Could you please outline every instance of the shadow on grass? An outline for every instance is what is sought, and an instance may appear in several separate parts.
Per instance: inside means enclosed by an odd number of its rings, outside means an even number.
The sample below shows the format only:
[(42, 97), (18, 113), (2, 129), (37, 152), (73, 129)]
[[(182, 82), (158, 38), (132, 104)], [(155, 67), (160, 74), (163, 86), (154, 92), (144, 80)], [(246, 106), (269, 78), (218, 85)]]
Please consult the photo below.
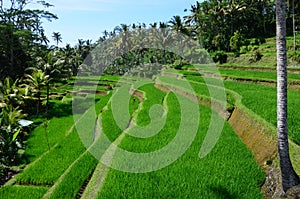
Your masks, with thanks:
[(219, 185), (220, 186), (210, 186), (209, 188), (213, 193), (216, 197), (216, 198), (221, 199), (232, 199), (239, 198), (236, 194), (232, 193), (226, 189), (226, 188)]
[[(46, 118), (50, 120), (55, 117), (57, 118), (66, 117), (73, 115), (73, 110), (72, 103), (71, 101), (67, 103), (56, 100), (53, 100), (49, 102), (48, 112), (47, 110), (46, 112), (46, 108), (44, 105), (40, 111), (38, 117), (36, 114), (36, 108), (32, 111), (28, 111), (28, 119), (33, 121), (37, 125), (41, 124)], [(94, 101), (85, 99), (76, 99), (76, 112), (77, 114), (81, 114), (83, 113), (95, 103)]]
[(49, 104), (48, 114), (45, 113), (45, 116), (48, 116), (48, 119), (50, 119), (54, 117), (64, 117), (69, 116), (73, 114), (72, 109), (72, 103), (65, 103), (58, 101), (51, 101)]

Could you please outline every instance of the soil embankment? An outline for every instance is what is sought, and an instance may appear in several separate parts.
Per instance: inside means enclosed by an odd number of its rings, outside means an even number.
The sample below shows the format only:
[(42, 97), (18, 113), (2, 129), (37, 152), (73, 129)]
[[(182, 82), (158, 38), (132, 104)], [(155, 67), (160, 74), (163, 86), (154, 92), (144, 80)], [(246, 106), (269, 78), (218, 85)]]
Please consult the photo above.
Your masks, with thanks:
[(275, 157), (277, 149), (276, 143), (274, 139), (271, 135), (270, 129), (261, 124), (238, 107), (236, 107), (228, 121), (234, 130), (247, 147), (252, 151), (257, 162), (261, 166), (265, 165), (271, 160)]

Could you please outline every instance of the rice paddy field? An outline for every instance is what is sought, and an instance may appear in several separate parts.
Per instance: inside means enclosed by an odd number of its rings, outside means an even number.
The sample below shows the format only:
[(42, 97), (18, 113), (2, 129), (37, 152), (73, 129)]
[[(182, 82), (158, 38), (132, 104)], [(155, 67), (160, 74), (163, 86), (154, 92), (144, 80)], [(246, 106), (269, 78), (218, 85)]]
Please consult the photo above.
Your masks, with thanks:
[[(173, 75), (157, 76), (140, 86), (136, 86), (143, 79), (135, 77), (125, 78), (114, 76), (90, 77), (78, 77), (65, 84), (57, 83), (52, 91), (63, 98), (51, 100), (51, 115), (46, 128), (38, 119), (26, 143), (23, 161), (19, 167), (20, 172), (0, 188), (0, 198), (16, 199), (61, 198), (188, 198), (265, 198), (261, 188), (264, 183), (266, 175), (265, 171), (255, 160), (255, 154), (248, 148), (230, 125), (226, 118), (206, 102), (221, 101), (223, 95), (216, 95), (212, 98), (210, 89), (221, 90), (220, 85), (208, 85), (216, 76), (187, 69), (173, 72), (178, 75)], [(227, 102), (225, 109), (229, 115), (238, 105), (238, 100), (248, 109), (274, 127), (276, 126), (276, 84), (276, 73), (272, 71), (222, 67), (219, 71), (223, 80), (225, 98)], [(300, 100), (300, 94), (296, 87), (288, 90), (289, 120), (289, 134), (291, 141), (297, 145), (300, 144), (300, 117), (297, 110)], [(199, 152), (203, 144), (209, 143), (207, 133), (212, 123), (211, 119), (214, 114), (215, 122), (221, 122), (224, 126), (215, 144), (207, 155), (200, 158)], [(170, 146), (169, 155), (161, 156), (165, 159), (160, 161), (151, 156), (147, 159), (139, 159), (129, 162), (123, 157), (123, 151), (135, 154), (147, 154), (156, 153)], [(300, 76), (297, 72), (289, 73), (289, 81), (297, 85)], [(122, 87), (126, 87), (124, 101), (115, 101)], [(127, 115), (121, 122), (115, 117), (116, 113)], [(194, 134), (188, 129), (198, 125)], [(176, 158), (172, 159), (175, 152), (182, 153)], [(189, 88), (184, 85), (182, 81), (188, 82)], [(183, 133), (183, 137), (178, 136), (178, 132)], [(168, 164), (160, 166), (165, 160)], [(235, 92), (241, 99), (236, 99)], [(164, 85), (170, 89), (162, 89)], [(184, 152), (179, 150), (184, 146)], [(78, 105), (74, 111), (74, 104)], [(116, 102), (121, 104), (116, 107)], [(186, 128), (180, 128), (184, 124)]]

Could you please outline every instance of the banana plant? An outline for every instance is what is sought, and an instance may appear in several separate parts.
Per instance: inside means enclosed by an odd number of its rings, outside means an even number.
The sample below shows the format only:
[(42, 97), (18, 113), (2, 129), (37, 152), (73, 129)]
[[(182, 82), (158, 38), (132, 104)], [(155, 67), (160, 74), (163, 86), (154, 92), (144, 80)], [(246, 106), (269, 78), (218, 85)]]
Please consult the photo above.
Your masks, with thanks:
[(23, 96), (22, 91), (18, 85), (19, 81), (18, 79), (14, 81), (10, 78), (9, 77), (5, 78), (3, 82), (0, 82), (0, 108), (8, 105), (12, 105), (13, 107), (17, 107), (21, 105), (23, 105), (24, 101), (23, 100)]
[(22, 148), (22, 140), (20, 136), (22, 132), (22, 128), (18, 123), (21, 119), (25, 117), (26, 115), (22, 113), (22, 111), (17, 108), (15, 108), (11, 105), (10, 105), (3, 107), (0, 114), (0, 161), (1, 165), (9, 166), (16, 160), (18, 152), (19, 149)]

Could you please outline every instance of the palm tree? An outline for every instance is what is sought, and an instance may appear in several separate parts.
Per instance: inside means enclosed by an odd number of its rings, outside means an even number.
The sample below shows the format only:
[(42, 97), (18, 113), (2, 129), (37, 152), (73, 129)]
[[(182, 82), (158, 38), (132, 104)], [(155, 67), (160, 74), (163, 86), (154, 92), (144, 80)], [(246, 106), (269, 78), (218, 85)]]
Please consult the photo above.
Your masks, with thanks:
[(37, 110), (36, 115), (38, 115), (40, 110), (41, 104), (41, 91), (44, 86), (48, 85), (50, 80), (49, 75), (45, 75), (47, 74), (41, 70), (36, 70), (38, 71), (34, 71), (30, 76), (29, 74), (25, 75), (26, 79), (27, 82), (29, 87), (31, 87), (31, 90), (36, 94), (37, 104)]
[(300, 183), (299, 177), (294, 170), (290, 159), (289, 152), (288, 134), (287, 119), (287, 65), (286, 42), (286, 0), (276, 0), (276, 22), (277, 38), (276, 42), (277, 50), (277, 117), (278, 139), (278, 151), (279, 155), (281, 172), (282, 180), (282, 184), (284, 192), (285, 192), (292, 187)]
[[(48, 110), (49, 105), (50, 89), (50, 84), (52, 80), (59, 79), (66, 76), (67, 75), (71, 75), (67, 67), (64, 67), (68, 61), (68, 57), (62, 56), (63, 52), (51, 50), (52, 51), (46, 52), (44, 56), (40, 56), (36, 58), (38, 63), (37, 68), (44, 72), (45, 74), (49, 76), (49, 81), (46, 82), (47, 92), (46, 113)], [(36, 70), (36, 68), (33, 69)]]
[(186, 26), (186, 24), (182, 21), (180, 16), (173, 16), (173, 18), (169, 21), (171, 29), (177, 32), (177, 34), (176, 36), (179, 43), (180, 49), (180, 66), (182, 66), (182, 57), (184, 56), (184, 52), (183, 51), (185, 46), (185, 42), (189, 41), (188, 40), (186, 36), (185, 38), (184, 35), (188, 36), (190, 35), (189, 31)]
[(178, 16), (173, 16), (173, 18), (169, 21), (171, 29), (181, 33), (185, 34), (188, 32), (186, 32), (187, 30), (185, 26), (185, 25), (181, 19), (181, 17), (177, 15)]
[(62, 37), (60, 33), (58, 32), (53, 32), (52, 38), (53, 38), (56, 43), (57, 48), (58, 46), (58, 45), (61, 41), (62, 43)]
[(159, 29), (155, 36), (159, 44), (163, 51), (163, 63), (166, 64), (167, 62), (167, 48), (174, 40), (172, 32), (169, 28), (168, 24), (163, 22), (160, 22), (159, 25)]

